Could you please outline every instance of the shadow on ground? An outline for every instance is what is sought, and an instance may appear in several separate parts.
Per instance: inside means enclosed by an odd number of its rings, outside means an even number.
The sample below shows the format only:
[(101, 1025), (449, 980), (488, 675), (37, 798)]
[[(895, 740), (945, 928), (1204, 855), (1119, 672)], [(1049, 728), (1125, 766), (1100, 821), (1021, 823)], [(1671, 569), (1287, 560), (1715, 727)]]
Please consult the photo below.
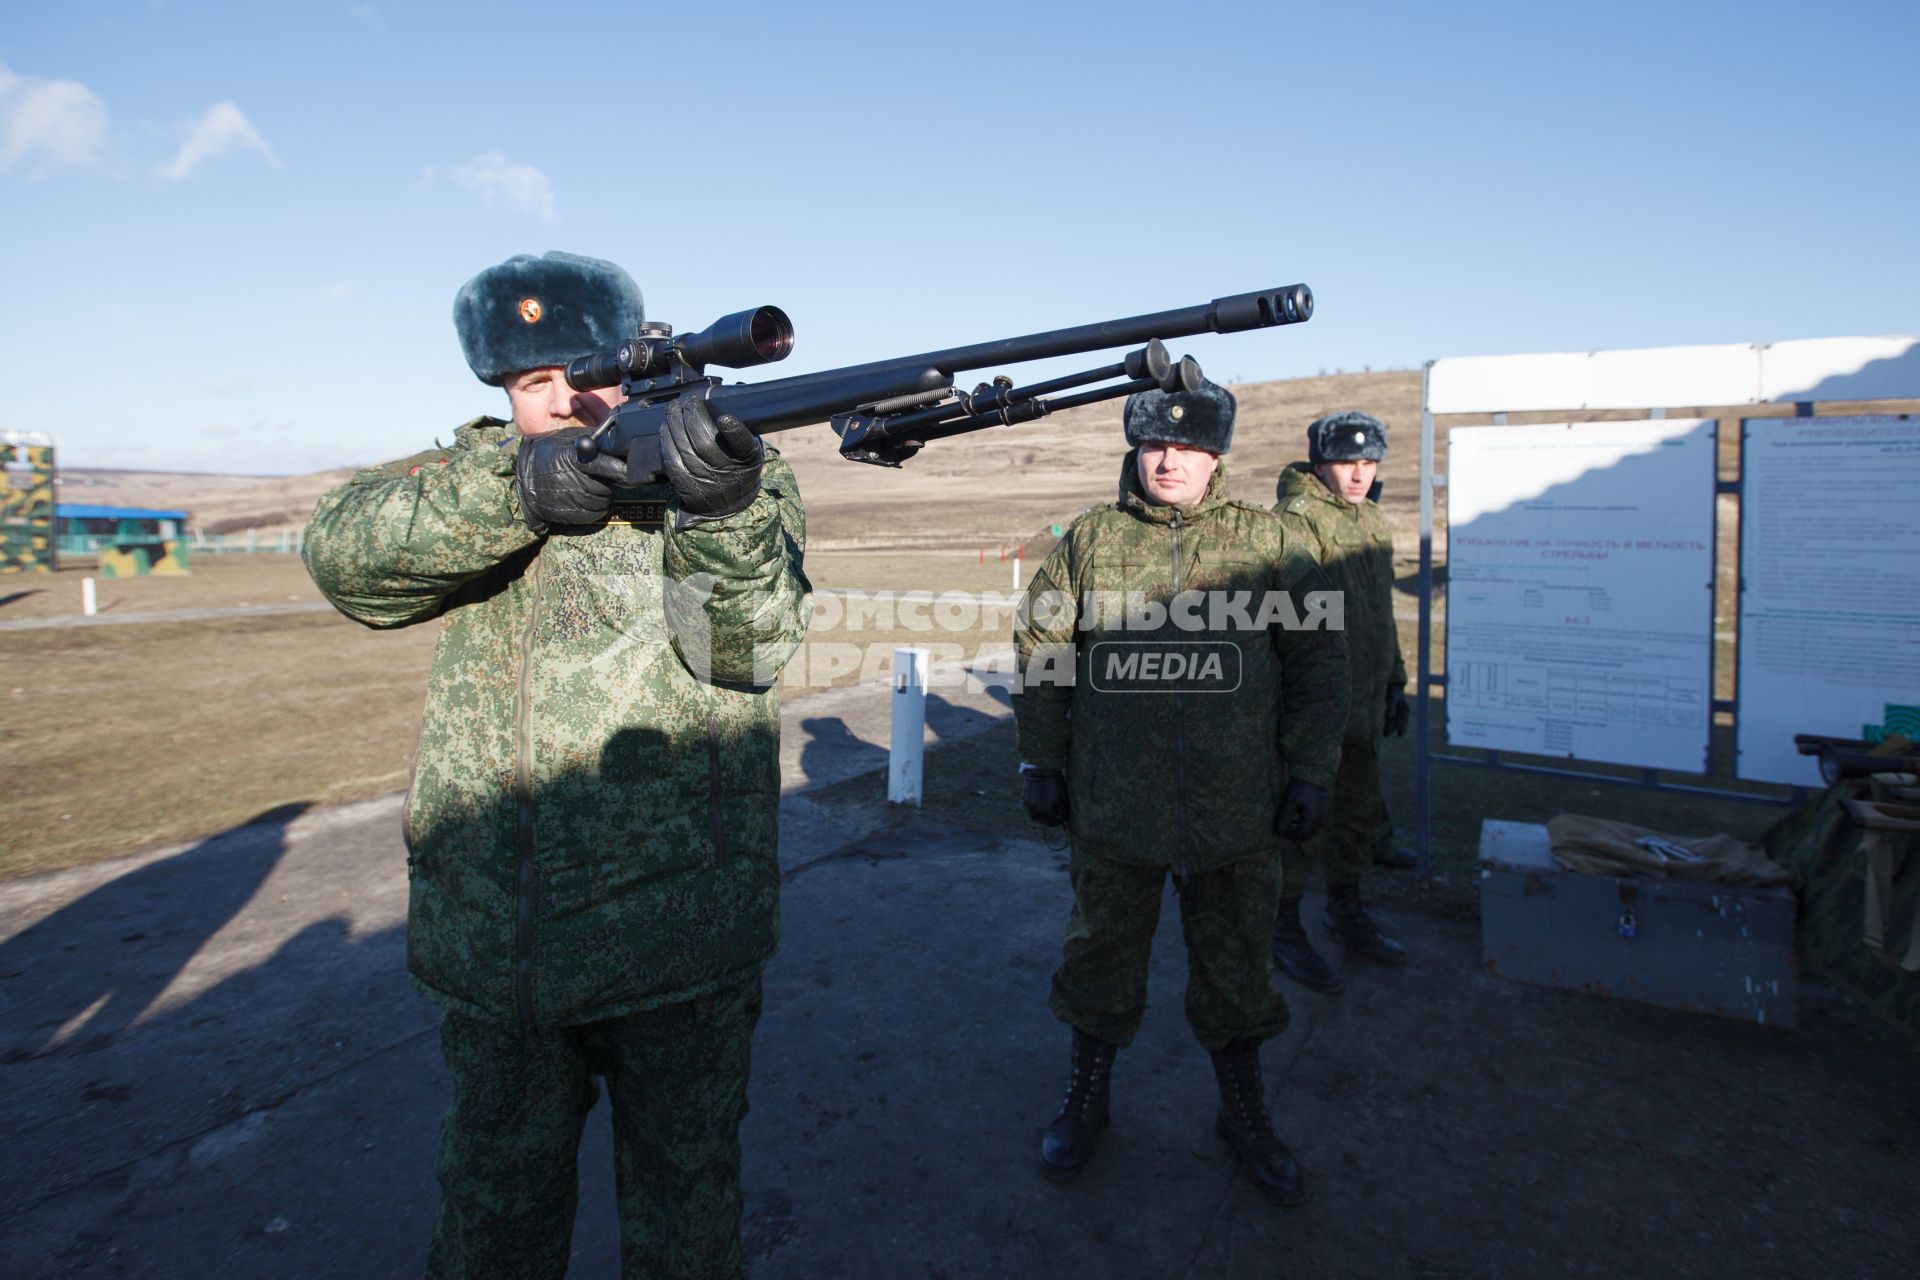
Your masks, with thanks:
[[(1390, 914), (1415, 959), (1405, 972), (1356, 971), (1334, 1000), (1291, 992), (1295, 1025), (1265, 1053), (1275, 1112), (1312, 1182), (1309, 1205), (1282, 1213), (1252, 1194), (1212, 1130), (1212, 1073), (1180, 1017), (1184, 959), (1170, 905), (1156, 947), (1147, 1025), (1115, 1067), (1114, 1127), (1082, 1180), (1059, 1188), (1034, 1171), (1035, 1144), (1064, 1087), (1067, 1034), (1045, 1010), (1069, 894), (1061, 855), (1030, 838), (900, 818), (788, 863), (783, 948), (769, 970), (745, 1140), (748, 1244), (755, 1277), (1300, 1276), (1493, 1280), (1599, 1276), (1890, 1277), (1909, 1275), (1917, 1247), (1910, 1191), (1920, 1180), (1913, 1053), (1869, 1028), (1814, 1008), (1794, 1033), (1514, 986), (1484, 976), (1472, 922), (1400, 910)], [(390, 805), (354, 828), (248, 828), (130, 871), (6, 938), (9, 1045), (27, 1050), (0, 1067), (0, 1108), (10, 1138), (0, 1225), (0, 1275), (393, 1277), (419, 1273), (435, 1199), (431, 1161), (446, 1090), (429, 1007), (403, 979), (404, 877)], [(604, 1108), (590, 1121), (573, 1275), (616, 1275), (610, 1148)], [(172, 924), (184, 940), (156, 942), (150, 966), (116, 958), (117, 936)], [(51, 1033), (104, 992), (107, 1031)]]

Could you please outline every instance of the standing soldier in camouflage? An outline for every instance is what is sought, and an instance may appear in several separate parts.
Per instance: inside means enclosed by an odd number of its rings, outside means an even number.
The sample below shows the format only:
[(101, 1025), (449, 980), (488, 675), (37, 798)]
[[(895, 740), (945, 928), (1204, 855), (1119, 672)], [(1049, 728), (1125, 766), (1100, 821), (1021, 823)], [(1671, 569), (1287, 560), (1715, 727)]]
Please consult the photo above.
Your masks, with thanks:
[(1392, 608), (1393, 571), (1391, 530), (1374, 500), (1377, 467), (1386, 454), (1386, 429), (1379, 419), (1352, 410), (1316, 419), (1307, 430), (1309, 461), (1291, 464), (1280, 476), (1275, 511), (1293, 539), (1310, 549), (1344, 599), (1351, 680), (1350, 709), (1327, 823), (1314, 838), (1284, 855), (1285, 877), (1271, 942), (1276, 966), (1301, 985), (1330, 995), (1343, 989), (1341, 977), (1313, 947), (1299, 915), (1309, 867), (1320, 865), (1328, 886), (1324, 927), (1350, 951), (1391, 966), (1406, 963), (1402, 946), (1382, 934), (1360, 901), (1360, 880), (1374, 857), (1376, 819), (1381, 809), (1379, 744), (1383, 735), (1404, 735), (1408, 722), (1407, 679)]
[(1067, 825), (1074, 902), (1050, 1001), (1054, 1014), (1072, 1028), (1069, 1090), (1041, 1145), (1041, 1171), (1058, 1182), (1078, 1175), (1108, 1121), (1110, 1073), (1117, 1049), (1131, 1043), (1145, 1011), (1150, 950), (1169, 870), (1177, 890), (1188, 957), (1187, 1019), (1213, 1062), (1222, 1101), (1216, 1124), (1259, 1189), (1277, 1204), (1298, 1204), (1304, 1193), (1301, 1171), (1271, 1126), (1260, 1073), (1257, 1047), (1286, 1028), (1289, 1011), (1272, 987), (1267, 938), (1278, 890), (1281, 832), (1304, 840), (1321, 821), (1346, 716), (1345, 652), (1324, 577), (1270, 512), (1228, 499), (1222, 456), (1230, 445), (1236, 404), (1229, 393), (1209, 383), (1196, 392), (1138, 393), (1125, 403), (1126, 455), (1117, 500), (1076, 520), (1031, 582), (1014, 629), (1021, 679), (1015, 699), (1026, 810), (1043, 825)]
[(457, 428), (453, 444), (361, 473), (319, 502), (304, 545), (307, 568), (344, 614), (378, 629), (438, 620), (440, 634), (403, 822), (410, 871), (409, 970), (442, 1009), (441, 1044), (454, 1086), (436, 1167), (443, 1192), (427, 1266), (430, 1277), (559, 1277), (566, 1271), (576, 1206), (578, 1139), (603, 1077), (612, 1102), (623, 1276), (736, 1277), (743, 1274), (739, 1138), (763, 965), (775, 948), (777, 928), (778, 707), (772, 679), (800, 640), (808, 613), (803, 511), (790, 469), (741, 425), (683, 401), (661, 435), (669, 484), (622, 489), (581, 470), (572, 444), (611, 412), (619, 392), (574, 393), (558, 366), (635, 333), (644, 316), (638, 286), (613, 263), (553, 252), (512, 258), (469, 281), (455, 299), (455, 322), (470, 368), (508, 393), (512, 421), (483, 417)]

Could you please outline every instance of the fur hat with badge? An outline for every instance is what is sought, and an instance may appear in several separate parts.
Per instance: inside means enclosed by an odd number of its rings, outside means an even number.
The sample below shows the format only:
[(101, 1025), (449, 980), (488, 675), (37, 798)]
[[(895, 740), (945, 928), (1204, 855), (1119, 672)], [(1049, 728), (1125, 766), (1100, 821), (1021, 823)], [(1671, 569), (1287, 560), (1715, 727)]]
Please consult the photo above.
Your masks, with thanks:
[(645, 317), (639, 286), (627, 272), (612, 262), (561, 252), (549, 252), (542, 256), (517, 255), (478, 274), (459, 289), (454, 305), (454, 320), (464, 354), (473, 373), (484, 383), (501, 386), (509, 375), (533, 369), (560, 366), (579, 356), (605, 351), (637, 333)]
[(1146, 444), (1174, 444), (1201, 449), (1218, 455), (1229, 452), (1236, 410), (1236, 399), (1225, 389), (1204, 379), (1196, 392), (1177, 391), (1170, 393), (1156, 388), (1133, 394), (1126, 400), (1123, 412), (1125, 439), (1134, 448)]
[(1324, 416), (1313, 421), (1306, 430), (1310, 464), (1316, 465), (1327, 462), (1364, 461), (1384, 461), (1387, 451), (1387, 429), (1379, 419), (1358, 410), (1348, 410)]

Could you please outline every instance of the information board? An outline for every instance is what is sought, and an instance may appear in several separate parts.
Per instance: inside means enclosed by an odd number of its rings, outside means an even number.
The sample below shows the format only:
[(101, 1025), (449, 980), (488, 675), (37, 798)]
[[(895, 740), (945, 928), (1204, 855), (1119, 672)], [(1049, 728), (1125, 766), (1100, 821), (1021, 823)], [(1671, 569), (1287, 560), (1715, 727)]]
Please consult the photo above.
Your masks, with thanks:
[(1691, 772), (1706, 770), (1711, 715), (1712, 599), (1716, 461), (1714, 422), (1705, 418), (1455, 429), (1448, 433), (1447, 741), (1457, 745)]
[(1888, 724), (1909, 728), (1920, 699), (1920, 424), (1904, 416), (1751, 420), (1743, 423), (1738, 686), (1738, 776), (1752, 780), (1822, 786), (1816, 763), (1793, 750), (1794, 733), (1875, 739)]

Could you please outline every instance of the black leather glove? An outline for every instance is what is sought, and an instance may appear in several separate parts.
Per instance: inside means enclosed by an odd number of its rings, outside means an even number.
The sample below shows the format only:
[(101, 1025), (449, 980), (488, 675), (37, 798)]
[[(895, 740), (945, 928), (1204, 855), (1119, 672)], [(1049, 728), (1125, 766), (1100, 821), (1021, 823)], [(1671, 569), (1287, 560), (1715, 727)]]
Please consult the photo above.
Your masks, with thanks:
[(1326, 815), (1329, 797), (1326, 789), (1297, 780), (1290, 780), (1283, 794), (1274, 825), (1277, 833), (1297, 842), (1306, 842), (1321, 828)]
[(1061, 770), (1023, 768), (1021, 797), (1023, 805), (1032, 820), (1046, 827), (1056, 827), (1065, 823), (1069, 816), (1069, 805), (1065, 775)]
[(1402, 688), (1392, 687), (1387, 690), (1385, 699), (1383, 736), (1392, 737), (1404, 736), (1408, 728), (1411, 711), (1410, 704)]
[(609, 515), (614, 489), (610, 483), (587, 472), (579, 461), (574, 446), (587, 432), (581, 428), (569, 428), (522, 439), (515, 462), (515, 481), (524, 520), (533, 533), (545, 533), (550, 526), (588, 526), (602, 523)]
[(684, 524), (725, 517), (746, 509), (759, 493), (764, 453), (762, 442), (742, 422), (725, 415), (715, 421), (704, 401), (687, 395), (669, 404), (661, 434), (662, 463), (677, 497)]

